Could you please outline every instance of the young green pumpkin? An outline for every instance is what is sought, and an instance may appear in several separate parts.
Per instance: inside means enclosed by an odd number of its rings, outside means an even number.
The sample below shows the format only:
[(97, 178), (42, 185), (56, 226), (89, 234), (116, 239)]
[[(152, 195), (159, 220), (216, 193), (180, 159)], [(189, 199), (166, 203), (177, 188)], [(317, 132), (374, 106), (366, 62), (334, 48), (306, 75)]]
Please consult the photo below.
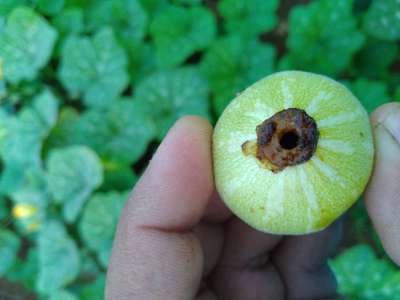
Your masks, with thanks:
[(213, 153), (216, 187), (227, 206), (239, 217), (256, 229), (274, 234), (304, 234), (318, 231), (327, 227), (353, 204), (363, 191), (371, 173), (374, 151), (371, 130), (368, 115), (360, 103), (350, 91), (336, 81), (321, 75), (297, 71), (287, 71), (277, 73), (260, 80), (245, 90), (232, 101), (220, 117), (214, 131), (213, 142)]

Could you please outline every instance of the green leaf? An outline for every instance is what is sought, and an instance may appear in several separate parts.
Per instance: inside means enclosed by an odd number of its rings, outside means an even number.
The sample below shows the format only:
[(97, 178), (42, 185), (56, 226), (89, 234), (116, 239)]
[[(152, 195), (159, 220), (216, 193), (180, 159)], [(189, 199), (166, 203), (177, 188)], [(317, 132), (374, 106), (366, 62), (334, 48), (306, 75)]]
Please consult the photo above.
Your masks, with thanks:
[(364, 18), (363, 28), (370, 35), (379, 39), (390, 41), (400, 40), (400, 2), (397, 0), (373, 0)]
[(28, 252), (26, 258), (22, 259), (17, 258), (16, 262), (15, 262), (13, 267), (7, 272), (6, 277), (9, 281), (22, 283), (24, 287), (30, 290), (34, 290), (38, 272), (39, 272), (38, 253), (37, 248), (30, 248)]
[(65, 290), (59, 290), (50, 294), (49, 300), (78, 300), (78, 298), (73, 294)]
[(82, 9), (76, 7), (72, 7), (64, 10), (55, 16), (53, 20), (53, 24), (57, 29), (61, 35), (73, 34), (77, 34), (81, 33), (84, 29), (84, 17)]
[(136, 161), (142, 156), (146, 149), (148, 144), (155, 135), (154, 125), (146, 115), (138, 107), (130, 98), (126, 100), (117, 100), (108, 108), (104, 111), (96, 110), (89, 110), (80, 117), (76, 127), (77, 141), (80, 144), (87, 145), (96, 151), (104, 161), (115, 163), (131, 163)]
[(50, 58), (57, 35), (57, 33), (48, 23), (44, 18), (38, 15), (31, 9), (24, 7), (18, 7), (9, 16), (4, 29), (0, 35), (0, 58), (3, 62), (4, 68), (4, 76), (6, 80), (12, 83), (16, 83), (25, 79), (30, 80), (35, 78), (40, 70), (47, 64)]
[(21, 6), (27, 4), (28, 1), (26, 0), (4, 0), (0, 1), (0, 16), (7, 16), (12, 10), (18, 6)]
[(0, 223), (1, 225), (3, 220), (4, 221), (9, 215), (9, 211), (6, 204), (7, 204), (6, 200), (5, 198), (0, 196)]
[(356, 20), (352, 14), (352, 0), (340, 0), (336, 1), (326, 0), (312, 2), (305, 6), (303, 5), (294, 7), (290, 12), (289, 19), (289, 33), (287, 41), (287, 46), (289, 51), (288, 58), (292, 68), (300, 69), (332, 75), (336, 75), (345, 70), (349, 65), (354, 54), (362, 47), (364, 40), (364, 36), (356, 29)]
[(142, 43), (128, 43), (125, 48), (128, 54), (129, 58), (129, 67), (130, 77), (135, 84), (152, 73), (156, 72), (158, 67), (154, 48), (152, 44)]
[(174, 3), (186, 5), (192, 5), (201, 4), (201, 0), (173, 0)]
[(227, 32), (234, 34), (240, 34), (250, 36), (255, 36), (271, 30), (277, 25), (278, 19), (275, 13), (278, 7), (279, 1), (277, 0), (271, 0), (267, 1), (263, 0), (223, 0), (218, 3), (218, 9), (223, 18), (225, 19), (224, 26)]
[(79, 117), (78, 112), (73, 108), (68, 106), (64, 106), (60, 112), (57, 122), (53, 128), (45, 142), (46, 142), (44, 146), (45, 150), (46, 154), (48, 149), (66, 147), (74, 144), (76, 140), (75, 125)]
[(99, 276), (98, 276), (95, 282), (84, 286), (79, 293), (80, 300), (104, 299), (105, 281), (105, 275), (103, 274)]
[(37, 287), (38, 291), (44, 294), (50, 294), (67, 285), (73, 281), (79, 273), (80, 265), (78, 249), (75, 243), (68, 235), (62, 224), (56, 221), (50, 221), (41, 231), (38, 238), (39, 264), (39, 273), (37, 281)]
[[(394, 295), (398, 294), (400, 288), (397, 288), (398, 293), (393, 293), (390, 298), (383, 298), (382, 287), (386, 282), (389, 282), (395, 271), (392, 264), (387, 261), (383, 260), (377, 260), (369, 264), (363, 277), (365, 278), (363, 288), (358, 292), (362, 299), (372, 299), (370, 300), (379, 299), (388, 299), (392, 300)], [(400, 281), (396, 282), (400, 284)]]
[(134, 173), (129, 165), (125, 165), (121, 166), (117, 166), (116, 168), (105, 168), (104, 181), (101, 187), (101, 191), (112, 191), (110, 190), (123, 191), (128, 190), (133, 188), (138, 179), (137, 175)]
[(100, 268), (97, 261), (96, 262), (96, 258), (91, 251), (91, 250), (85, 247), (80, 249), (81, 270), (79, 274), (90, 277), (97, 277), (100, 272)]
[(125, 40), (134, 41), (138, 41), (142, 40), (146, 33), (147, 25), (147, 15), (145, 11), (138, 0), (106, 0), (102, 1), (94, 1), (92, 5), (88, 10), (88, 28), (92, 31), (100, 28), (105, 25), (111, 26), (115, 31), (119, 35)]
[(49, 199), (49, 194), (48, 196), (46, 177), (44, 172), (41, 168), (26, 168), (22, 179), (21, 184), (17, 190), (10, 194), (12, 200), (16, 203), (30, 204), (36, 207), (41, 207), (45, 208), (47, 206)]
[(47, 135), (54, 124), (57, 117), (58, 104), (57, 99), (48, 91), (46, 90), (34, 98), (31, 107), (24, 107), (17, 117), (4, 115), (0, 117), (7, 123), (0, 125), (2, 133), (2, 140), (0, 143), (0, 154), (7, 168), (10, 167), (13, 171), (18, 173), (18, 169), (30, 166), (40, 166), (40, 154), (43, 140)]
[(364, 245), (359, 245), (347, 250), (336, 258), (330, 264), (337, 278), (340, 293), (347, 296), (351, 299), (370, 300), (380, 299), (385, 300), (396, 300), (400, 299), (400, 273), (397, 268), (393, 263), (385, 259), (377, 259), (374, 253), (370, 246)]
[(351, 84), (351, 89), (357, 97), (361, 102), (368, 112), (372, 112), (374, 109), (383, 104), (390, 102), (392, 100), (388, 94), (387, 87), (385, 82), (379, 81), (375, 81), (362, 78), (359, 78)]
[(398, 86), (395, 91), (394, 94), (394, 101), (396, 101), (400, 102), (400, 86)]
[(397, 272), (394, 274), (389, 278), (381, 283), (381, 288), (377, 298), (366, 298), (369, 300), (373, 300), (377, 299), (384, 300), (399, 300), (400, 298), (400, 272)]
[(331, 266), (336, 276), (338, 283), (339, 288), (339, 292), (348, 295), (356, 295), (363, 285), (365, 279), (364, 275), (369, 266), (375, 259), (375, 255), (370, 247), (366, 245), (361, 244), (350, 249), (346, 251), (332, 261), (331, 262)]
[(398, 52), (398, 47), (395, 43), (391, 42), (386, 42), (378, 40), (369, 40), (359, 53), (357, 55), (355, 61), (356, 66), (361, 76), (365, 76), (379, 78), (382, 74), (386, 72), (388, 67), (396, 60)]
[(191, 55), (197, 51), (205, 49), (214, 39), (216, 32), (216, 22), (214, 17), (210, 11), (201, 7), (197, 7), (185, 8), (171, 5), (166, 9), (156, 15), (150, 26), (150, 34), (154, 41), (157, 56), (159, 61), (162, 66), (176, 66), (182, 63)]
[(83, 146), (72, 146), (67, 148), (57, 149), (51, 151), (47, 160), (48, 178), (48, 185), (55, 202), (63, 204), (63, 215), (67, 222), (74, 222), (81, 210), (84, 204), (92, 192), (102, 183), (103, 177), (103, 172), (100, 160), (94, 152), (88, 148)]
[(46, 15), (55, 15), (61, 11), (64, 5), (65, 0), (50, 0), (52, 1), (44, 0), (36, 0), (36, 4), (39, 11), (42, 13)]
[(254, 40), (243, 39), (238, 36), (229, 36), (231, 37), (222, 38), (214, 42), (212, 46), (207, 51), (201, 65), (201, 71), (208, 80), (214, 95), (214, 108), (217, 114), (221, 114), (226, 105), (240, 92), (255, 81), (273, 72), (276, 53), (274, 48), (267, 44), (262, 44)]
[(33, 99), (33, 108), (36, 112), (42, 123), (45, 130), (45, 134), (47, 134), (51, 128), (55, 125), (58, 115), (58, 101), (56, 97), (48, 90), (44, 90), (44, 91)]
[[(21, 177), (20, 183), (17, 189), (9, 194), (9, 196), (12, 200), (14, 204), (13, 212), (14, 218), (14, 223), (19, 232), (23, 235), (28, 235), (40, 229), (41, 225), (46, 221), (46, 209), (49, 202), (49, 196), (45, 174), (43, 170), (35, 167), (30, 168), (25, 168)], [(15, 209), (22, 206), (27, 206), (32, 207), (33, 211), (30, 215), (20, 215), (17, 209), (17, 213), (15, 213)]]
[(136, 88), (135, 101), (145, 114), (152, 118), (157, 127), (157, 137), (161, 140), (169, 129), (179, 117), (189, 114), (194, 114), (209, 118), (208, 89), (207, 83), (199, 74), (196, 69), (187, 67), (173, 70), (160, 71), (146, 78), (138, 84)]
[(17, 235), (10, 231), (5, 229), (0, 229), (0, 277), (6, 274), (13, 265), (20, 247), (20, 241)]
[(107, 267), (116, 228), (123, 206), (128, 197), (128, 193), (123, 193), (109, 192), (111, 193), (96, 194), (91, 197), (86, 206), (81, 220), (79, 224), (79, 228), (80, 234), (83, 240), (88, 247), (97, 253), (100, 261), (104, 267)]
[(59, 78), (72, 97), (77, 97), (82, 94), (84, 103), (88, 106), (95, 107), (103, 107), (109, 105), (124, 89), (128, 85), (127, 62), (127, 58), (124, 51), (117, 42), (111, 29), (105, 28), (97, 32), (92, 38), (72, 36), (67, 39), (63, 46), (62, 53), (61, 66), (59, 70)]
[(152, 19), (153, 19), (155, 15), (167, 8), (169, 4), (168, 1), (169, 0), (139, 0), (140, 3), (147, 13), (148, 16)]

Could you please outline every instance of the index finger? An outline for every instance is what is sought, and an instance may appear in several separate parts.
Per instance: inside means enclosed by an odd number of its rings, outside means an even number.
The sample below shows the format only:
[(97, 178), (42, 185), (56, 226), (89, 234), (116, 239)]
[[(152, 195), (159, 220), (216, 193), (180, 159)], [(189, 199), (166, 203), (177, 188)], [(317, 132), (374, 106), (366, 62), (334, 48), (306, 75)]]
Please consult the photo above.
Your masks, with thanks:
[(390, 257), (400, 266), (400, 220), (398, 216), (400, 215), (400, 103), (390, 103), (379, 108), (372, 114), (372, 121), (375, 139), (376, 151), (374, 172), (365, 194), (366, 207), (374, 225), (381, 239), (383, 246)]
[(151, 161), (147, 169), (137, 184), (123, 211), (117, 231), (107, 276), (106, 299), (126, 300), (131, 299), (193, 299), (197, 292), (202, 273), (204, 260), (203, 251), (198, 238), (190, 231), (202, 218), (213, 190), (213, 183), (211, 165), (210, 141), (212, 128), (206, 121), (196, 117), (187, 117), (182, 119), (171, 129)]

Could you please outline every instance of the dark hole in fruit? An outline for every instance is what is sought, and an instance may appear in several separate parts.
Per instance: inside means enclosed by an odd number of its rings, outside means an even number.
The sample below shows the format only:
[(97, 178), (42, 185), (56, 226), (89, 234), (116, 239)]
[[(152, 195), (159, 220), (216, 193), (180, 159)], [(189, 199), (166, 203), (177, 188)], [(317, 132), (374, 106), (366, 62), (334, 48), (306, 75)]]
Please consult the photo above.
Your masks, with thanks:
[(278, 172), (289, 166), (297, 165), (307, 161), (312, 157), (316, 150), (319, 137), (319, 132), (315, 120), (310, 116), (304, 110), (296, 108), (290, 108), (278, 112), (264, 121), (256, 127), (256, 131), (257, 137), (256, 141), (246, 141), (242, 146), (242, 152), (246, 155), (253, 155), (267, 168), (274, 172)]
[(290, 131), (285, 133), (284, 133), (280, 139), (280, 141), (279, 142), (282, 147), (283, 148), (289, 150), (294, 148), (298, 146), (299, 138), (298, 134), (294, 131)]

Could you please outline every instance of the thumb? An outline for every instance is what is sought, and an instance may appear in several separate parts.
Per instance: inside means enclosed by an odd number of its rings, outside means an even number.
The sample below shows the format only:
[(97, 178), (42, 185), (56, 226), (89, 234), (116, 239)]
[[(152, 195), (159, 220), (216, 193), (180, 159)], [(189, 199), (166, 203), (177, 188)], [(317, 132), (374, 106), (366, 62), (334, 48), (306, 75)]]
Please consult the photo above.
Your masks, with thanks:
[(365, 194), (366, 207), (386, 251), (391, 258), (400, 266), (400, 218), (398, 217), (400, 214), (400, 103), (391, 103), (378, 108), (372, 115), (372, 123), (374, 132), (376, 153), (375, 154), (375, 163), (374, 172)]
[(145, 300), (170, 299), (194, 299), (201, 279), (204, 258), (200, 242), (189, 230), (198, 223), (203, 215), (213, 190), (213, 183), (210, 152), (211, 126), (205, 121), (197, 117), (186, 117), (177, 122), (175, 126), (171, 129), (151, 161), (147, 169), (136, 186), (123, 211), (114, 242), (110, 264), (107, 275), (106, 294), (106, 299), (112, 300), (137, 299)]

